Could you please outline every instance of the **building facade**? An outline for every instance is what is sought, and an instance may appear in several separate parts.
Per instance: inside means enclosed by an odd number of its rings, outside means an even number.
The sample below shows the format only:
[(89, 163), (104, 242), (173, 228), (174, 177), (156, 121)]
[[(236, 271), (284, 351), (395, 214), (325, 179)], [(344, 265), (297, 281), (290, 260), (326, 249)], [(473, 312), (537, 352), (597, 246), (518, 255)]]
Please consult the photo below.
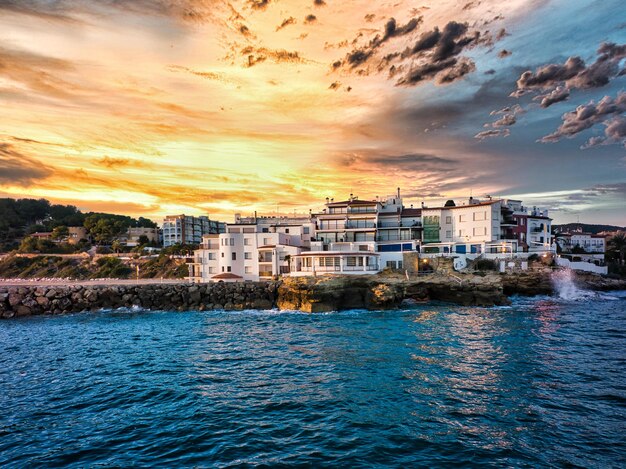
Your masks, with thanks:
[(296, 256), (304, 250), (309, 250), (316, 225), (308, 218), (299, 218), (253, 217), (245, 219), (236, 216), (236, 222), (226, 226), (226, 232), (218, 235), (204, 235), (200, 250), (194, 252), (194, 260), (190, 267), (190, 278), (195, 281), (208, 282), (221, 281), (254, 281), (265, 280), (290, 273), (290, 264)]
[(225, 223), (212, 220), (205, 216), (187, 216), (183, 214), (179, 215), (166, 216), (162, 223), (163, 244), (164, 248), (176, 244), (201, 244), (203, 235), (210, 234), (217, 234), (225, 232)]

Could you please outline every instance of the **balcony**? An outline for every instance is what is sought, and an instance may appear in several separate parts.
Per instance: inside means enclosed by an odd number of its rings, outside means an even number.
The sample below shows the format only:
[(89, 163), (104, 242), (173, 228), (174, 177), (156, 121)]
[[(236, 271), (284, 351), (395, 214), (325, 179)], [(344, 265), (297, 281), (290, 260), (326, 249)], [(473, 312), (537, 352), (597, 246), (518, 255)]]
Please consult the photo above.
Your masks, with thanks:
[(355, 207), (351, 207), (350, 209), (349, 207), (347, 213), (359, 214), (362, 213), (377, 213), (377, 209), (375, 208)]
[(376, 223), (372, 222), (354, 221), (350, 221), (345, 224), (345, 228), (348, 229), (375, 229), (376, 227)]

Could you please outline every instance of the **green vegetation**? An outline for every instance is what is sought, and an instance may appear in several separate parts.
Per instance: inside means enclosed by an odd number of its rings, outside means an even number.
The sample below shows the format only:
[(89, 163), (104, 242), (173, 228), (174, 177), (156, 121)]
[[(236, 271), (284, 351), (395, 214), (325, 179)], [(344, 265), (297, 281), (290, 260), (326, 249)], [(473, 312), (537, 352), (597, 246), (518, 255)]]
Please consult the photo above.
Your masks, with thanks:
[(44, 239), (28, 236), (23, 239), (18, 248), (17, 251), (21, 253), (57, 254), (71, 254), (83, 251), (88, 247), (83, 242), (73, 245), (66, 243), (55, 243), (47, 239)]
[(187, 264), (179, 262), (165, 255), (162, 254), (155, 258), (152, 258), (140, 266), (140, 278), (186, 278), (189, 274)]
[[(23, 199), (1, 198), (0, 203), (0, 252), (5, 252), (20, 248), (20, 252), (51, 252), (60, 253), (68, 251), (67, 247), (56, 251), (46, 244), (34, 245), (31, 240), (25, 246), (20, 246), (20, 241), (24, 236), (37, 232), (52, 232), (52, 238), (57, 241), (65, 239), (69, 233), (68, 227), (75, 227), (79, 226), (87, 228), (89, 234), (97, 244), (107, 244), (130, 227), (156, 228), (157, 224), (150, 220), (142, 217), (137, 219), (127, 216), (103, 213), (82, 213), (77, 207), (70, 205), (51, 204), (47, 199)], [(25, 250), (32, 247), (31, 251)]]
[(128, 278), (132, 272), (132, 269), (118, 258), (114, 257), (102, 257), (96, 261), (96, 270), (91, 274), (91, 278)]
[(608, 263), (608, 267), (609, 273), (621, 276), (626, 278), (626, 232), (619, 232), (608, 240), (606, 248), (606, 259)]
[(154, 258), (133, 260), (121, 259), (114, 257), (101, 257), (94, 262), (89, 258), (74, 257), (70, 258), (49, 255), (23, 257), (18, 255), (10, 255), (0, 261), (0, 278), (71, 278), (81, 280), (100, 278), (135, 278), (136, 266), (139, 264), (140, 278), (163, 278), (167, 279), (178, 278), (184, 278), (188, 276), (188, 266), (181, 260), (162, 255)]
[(31, 258), (13, 256), (9, 256), (0, 262), (0, 277), (7, 278), (87, 278), (89, 274), (89, 270), (85, 265), (85, 261), (78, 259), (67, 259), (56, 256), (39, 256)]

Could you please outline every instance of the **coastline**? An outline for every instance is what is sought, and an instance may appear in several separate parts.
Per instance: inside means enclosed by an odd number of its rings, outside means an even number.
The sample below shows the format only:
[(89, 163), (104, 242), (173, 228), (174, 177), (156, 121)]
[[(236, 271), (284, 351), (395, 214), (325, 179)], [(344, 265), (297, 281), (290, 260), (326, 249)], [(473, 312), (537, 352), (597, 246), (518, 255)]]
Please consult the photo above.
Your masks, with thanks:
[[(459, 305), (488, 307), (510, 304), (510, 297), (514, 295), (532, 296), (554, 294), (555, 287), (551, 272), (542, 270), (513, 274), (486, 274), (432, 275), (408, 280), (400, 275), (337, 276), (289, 278), (267, 282), (193, 284), (172, 280), (123, 280), (109, 279), (58, 283), (50, 280), (30, 281), (11, 280), (0, 283), (0, 318), (8, 319), (18, 317), (71, 313), (109, 308), (138, 307), (149, 310), (223, 310), (264, 309), (297, 310), (309, 313), (339, 311), (349, 309), (393, 309), (407, 303), (438, 301)], [(580, 288), (603, 291), (626, 289), (626, 280), (614, 280), (593, 275), (574, 274), (570, 281)]]

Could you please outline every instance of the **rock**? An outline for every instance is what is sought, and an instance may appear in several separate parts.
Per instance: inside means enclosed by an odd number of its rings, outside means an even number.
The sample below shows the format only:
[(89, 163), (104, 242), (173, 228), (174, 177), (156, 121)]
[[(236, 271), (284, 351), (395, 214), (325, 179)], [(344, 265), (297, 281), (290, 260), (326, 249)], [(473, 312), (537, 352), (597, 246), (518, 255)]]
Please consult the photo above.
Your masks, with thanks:
[(20, 304), (24, 300), (23, 296), (18, 293), (12, 293), (8, 295), (8, 301), (10, 306), (14, 307)]

